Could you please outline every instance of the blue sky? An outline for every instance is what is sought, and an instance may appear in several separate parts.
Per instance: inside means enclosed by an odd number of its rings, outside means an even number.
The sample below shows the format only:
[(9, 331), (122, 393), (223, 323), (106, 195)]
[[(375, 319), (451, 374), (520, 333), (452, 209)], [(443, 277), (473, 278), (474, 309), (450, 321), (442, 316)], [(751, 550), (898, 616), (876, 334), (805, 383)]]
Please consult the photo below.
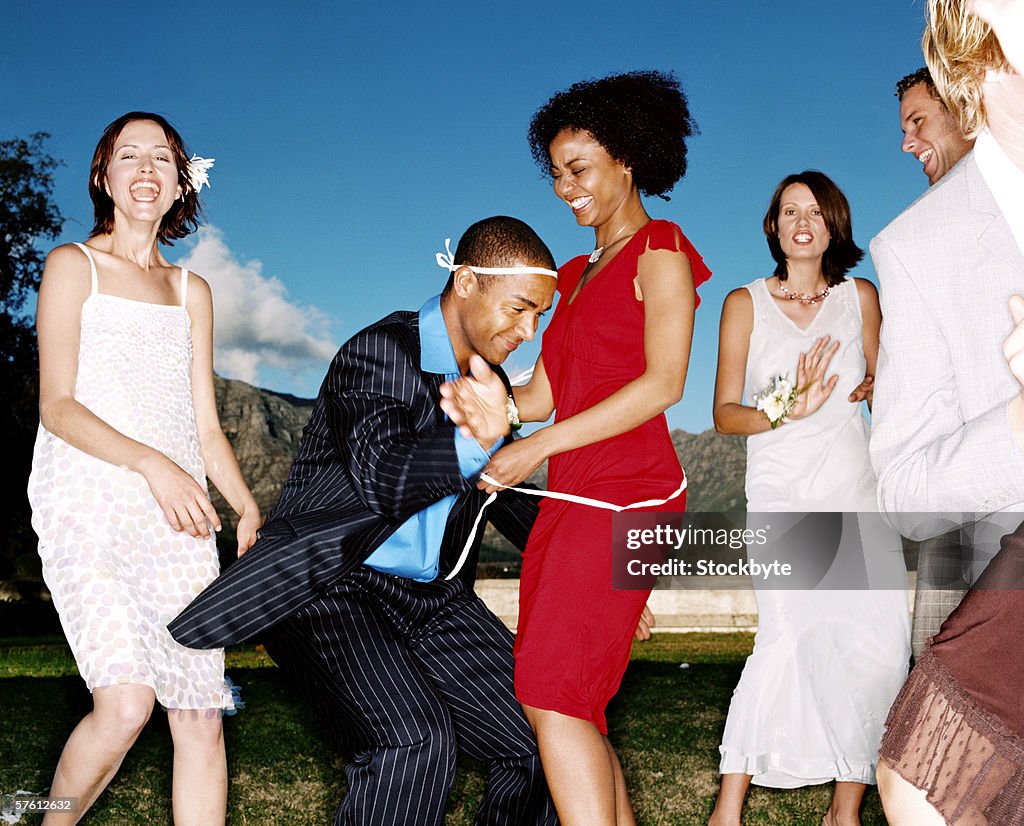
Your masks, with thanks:
[[(57, 174), (56, 198), (68, 219), (63, 240), (84, 240), (92, 221), (85, 183), (92, 151), (105, 124), (129, 109), (157, 110), (177, 125), (193, 152), (217, 159), (205, 200), (210, 230), (167, 251), (171, 261), (184, 260), (212, 282), (217, 315), (217, 368), (221, 373), (299, 395), (314, 396), (334, 348), (362, 327), (395, 308), (415, 308), (444, 284), (433, 254), (477, 218), (500, 213), (523, 217), (547, 240), (559, 262), (593, 247), (592, 231), (579, 228), (532, 163), (524, 136), (531, 114), (552, 93), (580, 79), (642, 67), (675, 71), (687, 90), (701, 133), (690, 142), (690, 169), (668, 203), (651, 198), (648, 212), (680, 223), (715, 274), (703, 289), (685, 398), (669, 412), (670, 425), (697, 432), (710, 426), (719, 310), (728, 290), (771, 272), (772, 264), (759, 224), (775, 183), (790, 172), (817, 167), (836, 179), (852, 203), (855, 237), (862, 246), (928, 186), (918, 162), (901, 152), (895, 81), (921, 65), (922, 0), (739, 2), (554, 2), (480, 3), (292, 2), (206, 3), (194, 10), (168, 5), (12, 1), (6, 4), (0, 46), (0, 139), (48, 131), (50, 152), (66, 162)], [(531, 365), (540, 349), (535, 344), (512, 354), (512, 368)], [(874, 279), (869, 259), (855, 273)]]

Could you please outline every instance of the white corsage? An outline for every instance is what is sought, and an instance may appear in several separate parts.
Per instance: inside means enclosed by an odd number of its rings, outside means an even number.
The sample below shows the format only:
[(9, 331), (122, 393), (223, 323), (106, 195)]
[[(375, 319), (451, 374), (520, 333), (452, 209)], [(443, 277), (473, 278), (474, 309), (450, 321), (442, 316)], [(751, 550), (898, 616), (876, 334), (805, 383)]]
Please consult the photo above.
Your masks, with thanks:
[(512, 434), (518, 431), (522, 428), (522, 423), (519, 417), (519, 412), (514, 400), (513, 395), (508, 394), (505, 408), (506, 418)]
[(765, 413), (768, 419), (772, 429), (776, 429), (792, 412), (800, 392), (790, 380), (787, 375), (776, 375), (771, 378), (768, 386), (753, 396), (757, 409)]
[(215, 159), (211, 158), (207, 159), (194, 155), (188, 160), (186, 172), (190, 185), (198, 195), (204, 185), (210, 187), (208, 172), (214, 164)]

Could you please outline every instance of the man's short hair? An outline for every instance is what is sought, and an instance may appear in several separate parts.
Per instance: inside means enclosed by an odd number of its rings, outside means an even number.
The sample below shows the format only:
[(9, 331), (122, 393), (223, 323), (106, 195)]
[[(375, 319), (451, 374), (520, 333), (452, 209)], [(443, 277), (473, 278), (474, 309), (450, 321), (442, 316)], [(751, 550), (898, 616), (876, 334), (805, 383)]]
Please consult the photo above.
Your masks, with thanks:
[(518, 219), (506, 216), (494, 216), (476, 222), (467, 229), (459, 241), (455, 254), (455, 265), (468, 264), (483, 267), (506, 267), (514, 265), (518, 261), (554, 269), (554, 259), (549, 249), (529, 225)]
[[(528, 224), (518, 219), (507, 216), (494, 216), (477, 221), (466, 230), (459, 241), (455, 253), (455, 265), (465, 264), (482, 267), (509, 267), (519, 263), (539, 266), (549, 269), (555, 269), (554, 258), (548, 247)], [(499, 275), (476, 274), (478, 281), (483, 289), (487, 288), (494, 278), (507, 277)], [(443, 294), (448, 294), (453, 283), (453, 273), (444, 289)]]
[(930, 72), (926, 65), (900, 79), (896, 85), (895, 95), (901, 102), (906, 93), (913, 87), (921, 83), (924, 83), (930, 95), (941, 102), (941, 98), (939, 96)]

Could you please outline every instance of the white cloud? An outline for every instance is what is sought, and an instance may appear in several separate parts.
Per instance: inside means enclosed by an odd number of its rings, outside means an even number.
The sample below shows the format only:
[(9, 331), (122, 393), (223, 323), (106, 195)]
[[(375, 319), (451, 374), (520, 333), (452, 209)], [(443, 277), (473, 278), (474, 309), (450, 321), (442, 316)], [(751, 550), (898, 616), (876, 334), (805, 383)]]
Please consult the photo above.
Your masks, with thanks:
[(244, 263), (239, 261), (225, 243), (222, 232), (212, 225), (199, 228), (193, 247), (178, 263), (203, 276), (211, 286), (215, 307), (214, 346), (215, 369), (222, 375), (260, 385), (262, 368), (280, 368), (296, 376), (311, 367), (321, 376), (337, 349), (330, 332), (331, 318), (317, 307), (298, 305), (289, 299), (287, 288), (278, 278), (264, 275), (261, 261), (255, 259)]

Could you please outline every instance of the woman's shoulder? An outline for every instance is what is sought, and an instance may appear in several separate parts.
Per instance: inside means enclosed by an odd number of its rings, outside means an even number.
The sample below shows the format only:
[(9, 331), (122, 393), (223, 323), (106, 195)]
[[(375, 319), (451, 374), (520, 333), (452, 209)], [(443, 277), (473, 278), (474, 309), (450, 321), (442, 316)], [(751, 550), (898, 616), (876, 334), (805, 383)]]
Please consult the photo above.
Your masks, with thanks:
[(710, 278), (712, 273), (702, 256), (676, 222), (663, 219), (652, 219), (639, 232), (644, 234), (642, 243), (636, 245), (637, 254), (642, 255), (648, 251), (663, 250), (684, 255), (688, 259), (695, 287), (698, 287)]
[(68, 289), (78, 291), (84, 289), (87, 293), (91, 288), (91, 260), (88, 253), (75, 243), (67, 243), (56, 247), (49, 252), (46, 259), (43, 278), (50, 288)]
[(207, 280), (197, 273), (183, 266), (175, 266), (174, 270), (180, 273), (183, 269), (186, 274), (188, 294), (191, 296), (195, 291), (200, 297), (212, 298), (212, 290)]
[(878, 302), (878, 291), (876, 286), (868, 279), (857, 277), (852, 277), (847, 280), (852, 282), (851, 292), (855, 290), (861, 302), (868, 301)]
[(683, 241), (686, 237), (679, 225), (672, 221), (665, 219), (652, 219), (640, 229), (640, 233), (646, 237), (646, 243), (642, 246), (646, 249), (668, 249), (674, 251), (684, 251)]
[(754, 292), (757, 287), (758, 283), (764, 280), (758, 279), (749, 284), (732, 289), (726, 296), (723, 305), (723, 311), (728, 310), (733, 311), (741, 310), (751, 311), (754, 304)]
[(723, 304), (722, 314), (724, 319), (727, 315), (734, 317), (739, 316), (752, 321), (755, 315), (761, 318), (765, 317), (768, 309), (767, 304), (773, 300), (767, 284), (768, 278), (759, 277), (748, 283), (733, 289), (727, 294)]
[(847, 275), (841, 282), (830, 287), (830, 292), (838, 297), (841, 303), (863, 307), (873, 303), (877, 306), (878, 300), (878, 294), (877, 289), (873, 283), (866, 279)]
[(77, 243), (65, 243), (54, 248), (47, 254), (46, 263), (61, 267), (80, 268), (84, 266), (85, 270), (89, 271), (89, 254)]
[(875, 285), (867, 279), (851, 277), (847, 279), (850, 283), (848, 289), (849, 303), (855, 306), (855, 311), (863, 321), (867, 320), (873, 323), (879, 323), (881, 312), (878, 291)]
[(660, 219), (652, 219), (640, 229), (639, 234), (647, 238), (646, 249), (668, 249), (687, 253), (696, 252), (692, 243), (679, 225), (672, 220)]
[(768, 283), (773, 276), (759, 276), (735, 288), (731, 292), (745, 293), (755, 292), (763, 290), (770, 290)]

